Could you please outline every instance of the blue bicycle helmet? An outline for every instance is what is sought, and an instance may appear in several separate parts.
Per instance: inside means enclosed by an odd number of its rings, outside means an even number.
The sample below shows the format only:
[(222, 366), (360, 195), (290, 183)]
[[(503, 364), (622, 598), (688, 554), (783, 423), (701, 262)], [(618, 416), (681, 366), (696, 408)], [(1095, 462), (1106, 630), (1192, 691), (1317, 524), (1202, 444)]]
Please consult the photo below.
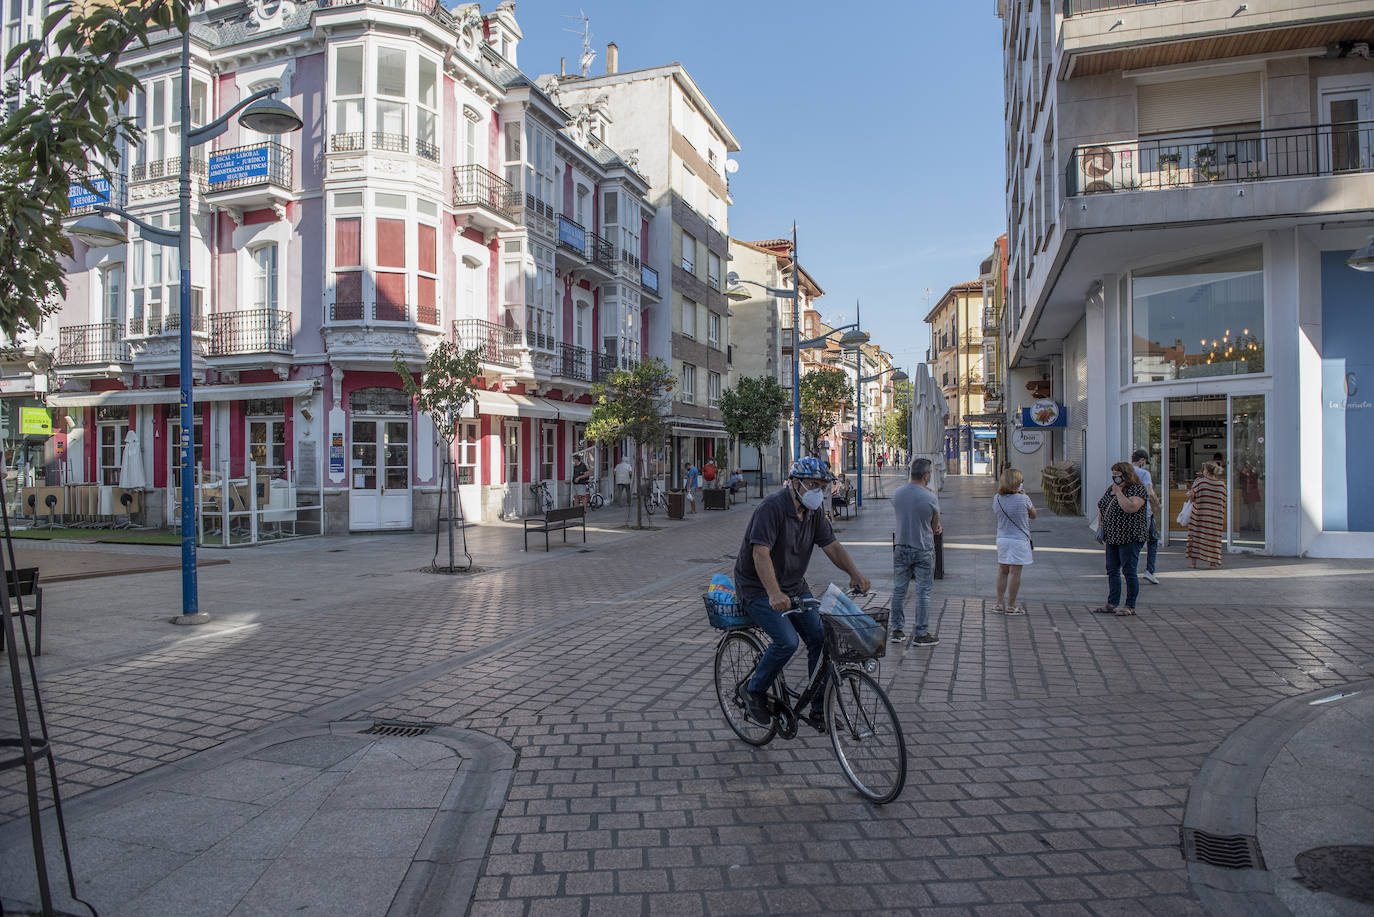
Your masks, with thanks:
[(825, 481), (834, 481), (834, 476), (819, 458), (812, 456), (805, 456), (793, 463), (789, 472), (789, 477), (801, 479), (813, 479)]

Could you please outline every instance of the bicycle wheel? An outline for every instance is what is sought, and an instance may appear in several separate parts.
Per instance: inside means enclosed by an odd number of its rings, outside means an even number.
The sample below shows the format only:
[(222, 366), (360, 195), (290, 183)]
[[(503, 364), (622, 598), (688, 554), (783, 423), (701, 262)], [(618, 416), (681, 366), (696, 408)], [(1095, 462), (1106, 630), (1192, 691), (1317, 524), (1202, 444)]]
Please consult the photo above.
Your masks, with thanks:
[(714, 664), (715, 689), (722, 712), (733, 731), (745, 742), (759, 747), (771, 741), (777, 731), (773, 725), (761, 726), (746, 717), (744, 701), (738, 693), (747, 683), (764, 649), (757, 638), (746, 631), (732, 631), (723, 637), (717, 648)]
[(835, 753), (846, 776), (862, 796), (878, 804), (890, 803), (900, 794), (906, 779), (906, 751), (900, 724), (892, 704), (877, 683), (865, 673), (854, 669), (844, 669), (828, 684), (825, 705), (825, 716)]
[(651, 498), (642, 498), (641, 503), (648, 515), (652, 516), (657, 506), (657, 502)]
[(592, 509), (600, 509), (604, 504), (604, 498), (599, 492), (595, 492), (591, 496), (589, 501)]

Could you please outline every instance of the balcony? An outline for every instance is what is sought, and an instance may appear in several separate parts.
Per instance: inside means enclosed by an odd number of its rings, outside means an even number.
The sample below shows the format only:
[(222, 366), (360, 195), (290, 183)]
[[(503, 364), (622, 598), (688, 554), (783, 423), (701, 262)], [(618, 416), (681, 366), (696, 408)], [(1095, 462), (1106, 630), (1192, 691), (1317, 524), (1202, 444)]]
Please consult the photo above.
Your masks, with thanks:
[(1170, 2), (1177, 2), (1177, 0), (1064, 0), (1064, 16), (1069, 17), (1089, 13), (1098, 12), (1149, 5), (1150, 6)]
[(605, 270), (609, 273), (613, 273), (615, 268), (615, 247), (612, 242), (595, 233), (591, 233), (591, 260), (593, 264)]
[(290, 199), (293, 182), (293, 167), (290, 148), (280, 143), (270, 141), (213, 152), (209, 158), (206, 200), (217, 205), (245, 209), (256, 209), (283, 205)]
[[(175, 180), (179, 177), (181, 157), (174, 157), (167, 159), (145, 162), (134, 162), (130, 168), (130, 183), (160, 180)], [(192, 157), (190, 173), (203, 179), (208, 175), (208, 164), (205, 160)]]
[(1205, 137), (1154, 138), (1079, 146), (1071, 154), (1064, 179), (1067, 197), (1132, 191), (1154, 191), (1205, 185), (1262, 182), (1267, 180), (1352, 174), (1374, 170), (1374, 121), (1366, 121), (1221, 133)]
[(453, 193), (452, 202), (464, 224), (485, 232), (511, 231), (517, 224), (517, 213), (522, 198), (507, 181), (479, 165), (466, 165), (453, 168)]
[(291, 355), (293, 351), (290, 313), (284, 310), (266, 309), (252, 309), (218, 313), (210, 315), (210, 337), (208, 355), (213, 357), (255, 354), (272, 354)]
[(520, 365), (520, 329), (507, 327), (478, 319), (458, 319), (453, 322), (453, 342), (465, 349), (477, 348), (481, 350), (480, 358), (482, 363), (500, 366), (513, 367)]
[(559, 213), (557, 217), (557, 243), (555, 249), (555, 262), (560, 271), (570, 271), (584, 266), (587, 262), (586, 248), (587, 242), (587, 230), (580, 224)]
[(107, 179), (96, 173), (89, 173), (72, 179), (69, 188), (69, 219), (92, 213), (95, 204), (104, 204), (116, 207), (128, 207), (128, 189), (123, 174), (114, 173)]
[(532, 350), (542, 351), (548, 353), (553, 353), (557, 348), (557, 342), (553, 334), (542, 333), (532, 329), (525, 329), (524, 334), (525, 345)]
[(998, 333), (1000, 325), (1000, 320), (995, 310), (991, 309), (986, 309), (982, 311), (981, 320), (981, 328), (984, 335), (994, 335)]
[(112, 321), (94, 324), (60, 327), (59, 332), (59, 345), (54, 357), (54, 363), (60, 371), (68, 369), (112, 366), (131, 363), (130, 346), (122, 339), (120, 323)]
[(599, 355), (583, 347), (560, 342), (558, 349), (559, 360), (556, 366), (556, 374), (564, 378), (586, 382), (590, 382), (593, 377), (593, 359)]
[(656, 270), (641, 264), (640, 271), (640, 284), (643, 291), (655, 297), (660, 297), (659, 276)]
[(451, 27), (455, 24), (454, 16), (437, 0), (318, 0), (318, 6), (322, 9), (334, 9), (358, 6), (368, 6), (421, 13), (437, 23)]

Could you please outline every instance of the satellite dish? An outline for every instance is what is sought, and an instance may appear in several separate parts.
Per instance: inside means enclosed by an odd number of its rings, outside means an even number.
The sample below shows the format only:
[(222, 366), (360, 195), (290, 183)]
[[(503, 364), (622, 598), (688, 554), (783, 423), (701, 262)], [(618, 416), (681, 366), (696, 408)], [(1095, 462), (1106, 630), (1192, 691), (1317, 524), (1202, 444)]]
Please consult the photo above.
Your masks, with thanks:
[(738, 171), (739, 167), (738, 161), (727, 159), (725, 165), (725, 171), (732, 174)]

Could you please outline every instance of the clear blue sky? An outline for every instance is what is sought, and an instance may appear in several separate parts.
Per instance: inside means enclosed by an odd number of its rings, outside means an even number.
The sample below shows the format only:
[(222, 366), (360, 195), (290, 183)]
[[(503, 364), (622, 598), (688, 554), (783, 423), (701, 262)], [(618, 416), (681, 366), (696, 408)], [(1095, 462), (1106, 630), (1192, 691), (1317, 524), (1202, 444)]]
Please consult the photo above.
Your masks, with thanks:
[(705, 0), (680, 6), (635, 0), (517, 0), (516, 15), (525, 36), (518, 51), (521, 69), (532, 76), (558, 71), (561, 56), (575, 72), (581, 48), (579, 13), (586, 13), (597, 55), (590, 73), (604, 73), (606, 42), (618, 44), (622, 71), (681, 61), (740, 142), (739, 169), (732, 177), (731, 235), (744, 240), (787, 236), (796, 219), (801, 262), (826, 291), (821, 315), (852, 321), (856, 299), (871, 338), (907, 367), (923, 359), (928, 342), (925, 289), (930, 287), (932, 303), (954, 283), (977, 279), (978, 266), (1005, 227), (1000, 28), (992, 0), (945, 3), (886, 0), (858, 4)]

